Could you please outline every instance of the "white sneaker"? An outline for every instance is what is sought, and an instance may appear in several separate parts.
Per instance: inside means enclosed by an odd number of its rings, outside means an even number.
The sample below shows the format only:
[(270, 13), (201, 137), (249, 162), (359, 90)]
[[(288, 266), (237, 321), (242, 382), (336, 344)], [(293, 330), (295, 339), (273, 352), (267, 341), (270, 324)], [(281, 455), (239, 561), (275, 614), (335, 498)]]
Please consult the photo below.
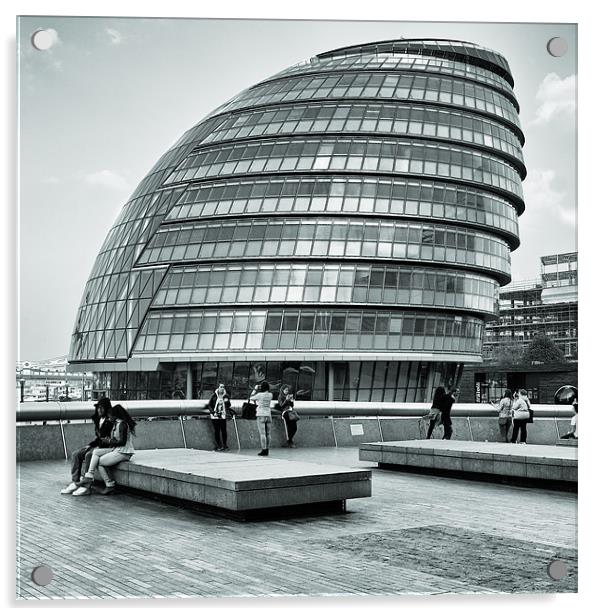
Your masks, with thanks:
[(78, 486), (73, 482), (71, 482), (66, 488), (62, 489), (60, 493), (63, 494), (71, 494), (75, 492), (78, 488)]
[(90, 491), (89, 487), (83, 486), (76, 488), (76, 490), (71, 494), (74, 496), (90, 495)]

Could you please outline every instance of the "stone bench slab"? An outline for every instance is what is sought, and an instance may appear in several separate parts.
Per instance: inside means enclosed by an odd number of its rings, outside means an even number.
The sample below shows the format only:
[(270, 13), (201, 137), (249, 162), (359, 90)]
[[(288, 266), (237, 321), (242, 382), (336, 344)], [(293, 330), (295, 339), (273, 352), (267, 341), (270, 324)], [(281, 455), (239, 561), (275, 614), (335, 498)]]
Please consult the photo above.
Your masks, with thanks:
[(115, 469), (115, 479), (119, 485), (130, 488), (194, 503), (234, 511), (269, 509), (338, 501), (371, 496), (371, 471), (253, 456), (248, 456), (188, 449), (138, 450), (130, 461), (119, 464)]
[(411, 440), (407, 441), (365, 443), (360, 445), (359, 460), (376, 462), (380, 465), (402, 466), (470, 473), (476, 473), (565, 482), (577, 482), (577, 450), (573, 448), (561, 448), (551, 445), (530, 445), (460, 441)]

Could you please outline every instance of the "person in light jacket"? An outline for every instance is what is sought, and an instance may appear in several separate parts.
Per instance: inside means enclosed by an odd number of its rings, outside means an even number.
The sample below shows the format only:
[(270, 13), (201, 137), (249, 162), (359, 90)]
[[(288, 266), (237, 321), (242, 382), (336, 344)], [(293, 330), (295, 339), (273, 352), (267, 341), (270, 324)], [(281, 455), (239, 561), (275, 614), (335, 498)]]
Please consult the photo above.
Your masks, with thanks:
[(500, 434), (503, 441), (507, 443), (510, 442), (509, 435), (509, 431), (512, 424), (512, 411), (513, 401), (511, 389), (506, 389), (503, 396), (497, 404), (492, 403), (498, 411), (498, 419)]
[(214, 451), (225, 451), (229, 449), (227, 445), (227, 419), (228, 413), (231, 408), (231, 402), (226, 390), (224, 384), (219, 384), (218, 388), (214, 392), (208, 403), (210, 415), (214, 430), (215, 446)]
[(110, 436), (113, 426), (113, 422), (108, 418), (108, 413), (111, 408), (111, 403), (109, 398), (104, 397), (99, 399), (94, 405), (95, 411), (91, 418), (93, 422), (95, 431), (95, 439), (77, 451), (74, 451), (71, 457), (71, 482), (68, 486), (61, 490), (61, 494), (73, 494), (78, 488), (77, 482), (81, 481), (89, 466), (94, 448), (101, 444), (101, 439)]
[(80, 488), (73, 493), (74, 497), (88, 494), (94, 479), (94, 473), (97, 468), (105, 484), (105, 488), (98, 493), (105, 495), (113, 494), (115, 487), (115, 482), (108, 468), (131, 458), (135, 451), (132, 440), (135, 433), (135, 421), (121, 405), (117, 404), (110, 411), (108, 416), (114, 420), (114, 426), (111, 436), (101, 440), (102, 447), (94, 449), (89, 468), (81, 482), (79, 482)]
[(511, 440), (512, 443), (516, 443), (520, 431), (520, 440), (521, 444), (526, 444), (527, 438), (527, 424), (530, 417), (529, 408), (529, 403), (527, 397), (527, 393), (523, 388), (520, 391), (515, 393), (514, 400), (512, 407), (513, 423), (513, 428)]
[(272, 421), (271, 414), (271, 407), (272, 395), (269, 389), (269, 384), (266, 380), (255, 386), (249, 399), (257, 402), (256, 421), (258, 428), (261, 446), (261, 450), (257, 455), (264, 456), (268, 456), (271, 439), (271, 425)]

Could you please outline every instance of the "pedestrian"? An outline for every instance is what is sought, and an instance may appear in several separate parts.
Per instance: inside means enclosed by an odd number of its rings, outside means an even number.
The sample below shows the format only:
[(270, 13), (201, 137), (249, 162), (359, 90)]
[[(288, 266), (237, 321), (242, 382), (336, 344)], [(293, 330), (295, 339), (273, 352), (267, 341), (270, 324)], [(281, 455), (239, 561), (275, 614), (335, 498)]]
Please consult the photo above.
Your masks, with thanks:
[(124, 461), (129, 460), (135, 452), (132, 440), (135, 435), (135, 427), (136, 423), (123, 406), (117, 404), (110, 409), (108, 416), (114, 420), (113, 430), (110, 437), (101, 439), (101, 447), (94, 449), (88, 470), (85, 474), (83, 480), (79, 483), (80, 487), (73, 493), (74, 497), (89, 494), (91, 486), (94, 480), (94, 473), (97, 468), (105, 484), (105, 488), (98, 493), (105, 495), (113, 494), (115, 487), (115, 482), (108, 468)]
[(297, 431), (298, 414), (294, 409), (294, 397), (288, 385), (284, 384), (280, 390), (276, 408), (282, 413), (282, 417), (285, 423), (285, 428), (287, 436), (287, 442), (285, 446), (292, 448), (296, 448), (293, 439)]
[(102, 397), (94, 405), (94, 413), (91, 418), (94, 425), (95, 435), (95, 439), (85, 446), (73, 452), (71, 458), (71, 483), (65, 488), (61, 490), (61, 494), (73, 494), (78, 488), (77, 482), (81, 480), (88, 469), (92, 455), (93, 449), (101, 445), (101, 439), (110, 436), (113, 426), (113, 421), (107, 416), (111, 406), (110, 398)]
[(527, 393), (523, 388), (519, 392), (515, 392), (512, 408), (513, 424), (513, 428), (511, 440), (512, 443), (516, 443), (520, 433), (520, 440), (521, 444), (526, 444), (527, 436), (527, 423), (530, 418), (529, 405), (527, 397)]
[(259, 433), (261, 446), (261, 450), (257, 455), (264, 456), (268, 456), (271, 439), (271, 425), (272, 421), (271, 414), (271, 407), (272, 395), (269, 390), (269, 384), (266, 380), (254, 388), (249, 399), (257, 402), (256, 421)]
[(571, 419), (571, 426), (570, 431), (559, 438), (563, 439), (578, 439), (578, 404), (576, 399), (572, 404), (574, 413)]
[(215, 446), (214, 451), (225, 451), (229, 449), (227, 445), (227, 419), (231, 406), (230, 398), (223, 383), (220, 383), (218, 387), (214, 392), (208, 403), (210, 415), (214, 430)]
[(450, 440), (453, 432), (452, 428), (451, 413), (451, 408), (459, 396), (460, 390), (456, 387), (451, 387), (448, 392), (443, 397), (440, 403), (441, 407), (441, 421), (444, 429), (443, 440)]
[(435, 391), (430, 411), (428, 415), (429, 423), (427, 435), (427, 439), (431, 438), (433, 431), (435, 427), (441, 425), (442, 419), (442, 412), (441, 414), (442, 403), (446, 392), (444, 387), (438, 386)]
[(498, 420), (500, 435), (503, 441), (507, 443), (510, 443), (509, 435), (509, 431), (512, 424), (512, 411), (513, 401), (511, 389), (505, 389), (503, 396), (497, 404), (491, 403), (498, 411)]

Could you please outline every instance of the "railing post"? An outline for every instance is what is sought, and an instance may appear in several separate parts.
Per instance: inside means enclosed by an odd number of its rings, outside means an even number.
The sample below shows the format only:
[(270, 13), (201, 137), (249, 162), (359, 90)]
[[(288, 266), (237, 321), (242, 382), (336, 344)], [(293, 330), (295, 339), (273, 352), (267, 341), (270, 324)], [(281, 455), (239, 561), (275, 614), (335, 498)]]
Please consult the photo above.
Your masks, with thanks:
[(182, 415), (178, 415), (181, 428), (183, 440), (184, 448), (187, 448), (187, 444), (184, 427), (183, 422)]
[(236, 420), (236, 416), (233, 416), (232, 420), (233, 419), (236, 436), (237, 440), (238, 448), (240, 451), (240, 442), (238, 430)]
[(334, 441), (335, 443), (335, 447), (338, 448), (338, 445), (336, 436), (336, 432), (334, 422), (334, 418), (331, 414), (330, 419), (331, 417), (331, 422), (333, 434)]

